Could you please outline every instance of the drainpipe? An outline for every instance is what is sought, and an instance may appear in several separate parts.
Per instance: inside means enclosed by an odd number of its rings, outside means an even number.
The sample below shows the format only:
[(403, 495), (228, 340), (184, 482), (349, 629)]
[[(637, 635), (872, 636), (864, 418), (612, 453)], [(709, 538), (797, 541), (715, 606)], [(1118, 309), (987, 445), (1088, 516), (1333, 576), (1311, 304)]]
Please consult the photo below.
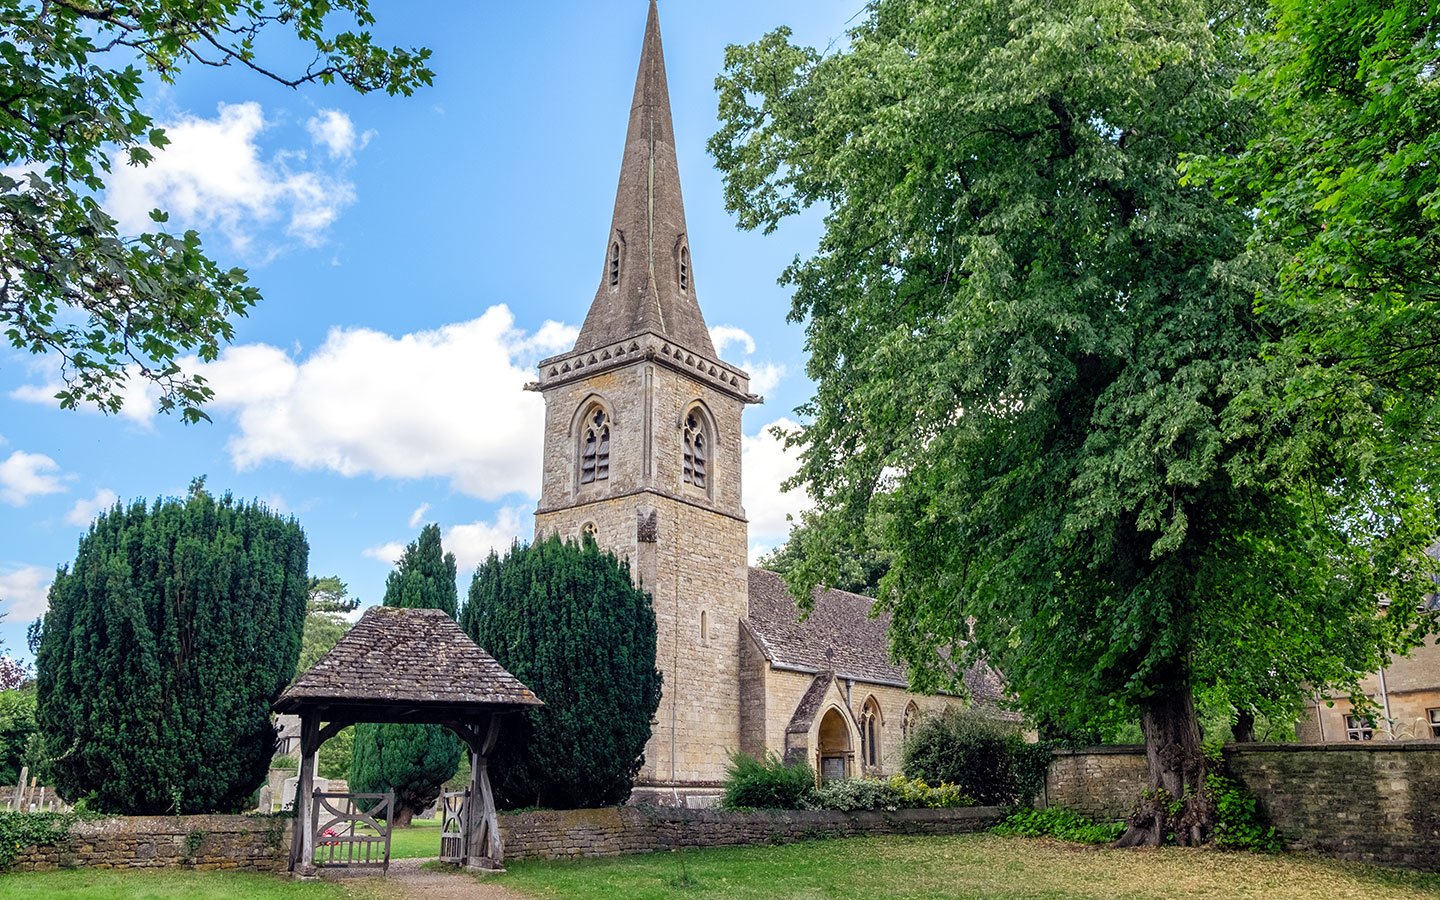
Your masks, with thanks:
[(1313, 702), (1315, 703), (1316, 719), (1319, 729), (1319, 733), (1320, 741), (1324, 744), (1325, 740), (1323, 721), (1323, 717), (1318, 692), (1313, 697)]
[(1393, 727), (1394, 723), (1391, 714), (1391, 710), (1389, 702), (1385, 668), (1382, 665), (1379, 669), (1379, 679), (1382, 702), (1388, 731), (1390, 735), (1390, 739), (1394, 741), (1395, 737)]

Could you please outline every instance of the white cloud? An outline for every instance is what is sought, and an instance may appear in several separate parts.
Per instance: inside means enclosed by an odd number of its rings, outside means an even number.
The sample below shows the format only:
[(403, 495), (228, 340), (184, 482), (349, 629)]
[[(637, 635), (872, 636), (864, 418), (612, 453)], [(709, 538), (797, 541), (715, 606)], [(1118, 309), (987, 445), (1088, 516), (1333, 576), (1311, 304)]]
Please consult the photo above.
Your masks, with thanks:
[(348, 115), (341, 111), (332, 109), (319, 110), (318, 115), (307, 120), (306, 127), (313, 141), (317, 144), (325, 146), (332, 160), (339, 159), (350, 160), (357, 149), (363, 149), (376, 134), (373, 130), (358, 134), (354, 125)]
[(723, 358), (726, 348), (732, 344), (743, 346), (745, 355), (753, 355), (756, 350), (756, 344), (752, 337), (744, 330), (738, 327), (729, 325), (719, 325), (710, 328), (710, 336), (717, 354)]
[(65, 517), (65, 523), (84, 528), (89, 526), (99, 513), (112, 507), (118, 499), (118, 495), (113, 491), (107, 488), (98, 490), (94, 496), (88, 499), (77, 500)]
[(391, 566), (396, 565), (403, 554), (406, 545), (401, 542), (390, 542), (367, 548), (362, 551), (362, 555)]
[(710, 328), (710, 336), (718, 356), (724, 358), (726, 348), (732, 345), (744, 347), (745, 360), (739, 365), (750, 374), (749, 389), (756, 394), (763, 395), (774, 389), (787, 373), (786, 367), (782, 364), (758, 361), (751, 358), (756, 351), (756, 344), (752, 336), (743, 329), (730, 325), (720, 325)]
[(303, 359), (266, 344), (232, 346), (214, 363), (187, 362), (205, 376), (215, 391), (211, 412), (233, 412), (238, 429), (227, 444), (233, 463), (243, 472), (267, 462), (283, 462), (302, 469), (327, 469), (346, 476), (369, 475), (398, 478), (444, 477), (461, 492), (490, 501), (515, 492), (533, 496), (539, 489), (543, 412), (542, 398), (522, 389), (534, 376), (531, 366), (538, 355), (556, 352), (574, 343), (576, 329), (550, 322), (533, 335), (516, 330), (508, 307), (492, 306), (479, 319), (397, 337), (362, 328), (332, 330), (323, 345)]
[[(492, 550), (503, 556), (515, 541), (531, 530), (532, 523), (524, 510), (518, 507), (507, 506), (499, 509), (494, 522), (477, 521), (472, 523), (455, 525), (445, 529), (442, 535), (442, 543), (446, 551), (455, 553), (458, 571), (463, 577), (487, 558)], [(468, 580), (462, 577), (461, 584), (467, 586)]]
[[(134, 366), (124, 369), (124, 379), (118, 391), (123, 403), (118, 415), (145, 428), (151, 428), (158, 411), (160, 390), (153, 382), (139, 375)], [(57, 405), (55, 395), (66, 388), (61, 376), (61, 361), (52, 354), (31, 361), (28, 367), (33, 375), (43, 379), (37, 383), (22, 384), (9, 393), (13, 399), (50, 406)], [(100, 413), (101, 409), (94, 404), (82, 403), (77, 407), (85, 412)]]
[(48, 603), (48, 591), (54, 575), (54, 569), (49, 570), (36, 566), (26, 566), (0, 576), (0, 610), (12, 624), (27, 622), (41, 615), (46, 611)]
[(412, 529), (419, 527), (430, 507), (430, 503), (422, 503), (411, 515), (408, 522), (409, 527)]
[(317, 142), (326, 145), (335, 164), (330, 172), (318, 167), (298, 168), (307, 161), (304, 151), (282, 151), (267, 159), (258, 143), (259, 136), (269, 126), (259, 103), (219, 104), (216, 118), (207, 119), (185, 114), (163, 126), (171, 143), (157, 152), (149, 166), (130, 166), (117, 159), (107, 185), (105, 208), (119, 221), (122, 232), (135, 233), (154, 229), (148, 213), (157, 206), (171, 213), (171, 229), (188, 227), (217, 228), (241, 253), (251, 248), (262, 230), (283, 221), (285, 234), (311, 246), (321, 243), (325, 229), (355, 200), (354, 184), (341, 176), (357, 143), (352, 123), (339, 112), (325, 110), (310, 129)]
[[(756, 436), (743, 435), (742, 455), (743, 477), (743, 502), (749, 522), (749, 534), (753, 547), (758, 545), (773, 546), (785, 541), (791, 528), (786, 514), (798, 517), (799, 513), (813, 507), (813, 502), (802, 486), (786, 493), (780, 490), (782, 482), (798, 470), (799, 462), (797, 449), (786, 450), (782, 441), (771, 434), (771, 428), (793, 429), (797, 424), (785, 417), (763, 427)], [(752, 558), (757, 554), (752, 550)]]
[(32, 497), (65, 491), (58, 464), (51, 458), (42, 454), (34, 454), (16, 450), (0, 464), (0, 500), (12, 506), (25, 506)]

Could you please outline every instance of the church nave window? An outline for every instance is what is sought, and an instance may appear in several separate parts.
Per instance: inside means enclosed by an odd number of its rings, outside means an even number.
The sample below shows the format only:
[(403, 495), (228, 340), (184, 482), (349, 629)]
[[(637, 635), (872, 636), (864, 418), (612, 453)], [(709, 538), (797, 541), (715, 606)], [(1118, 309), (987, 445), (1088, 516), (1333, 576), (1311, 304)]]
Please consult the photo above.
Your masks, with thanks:
[(592, 541), (598, 541), (598, 528), (594, 522), (586, 522), (581, 526), (582, 544), (587, 540)]
[(708, 444), (700, 415), (693, 410), (686, 416), (684, 436), (683, 481), (701, 488), (706, 488), (707, 468), (707, 454)]
[(864, 703), (860, 724), (861, 746), (861, 753), (862, 763), (865, 767), (872, 768), (878, 767), (880, 763), (880, 716), (878, 704), (872, 696)]
[(608, 479), (610, 463), (610, 429), (607, 414), (597, 407), (587, 421), (581, 456), (580, 481), (582, 485)]

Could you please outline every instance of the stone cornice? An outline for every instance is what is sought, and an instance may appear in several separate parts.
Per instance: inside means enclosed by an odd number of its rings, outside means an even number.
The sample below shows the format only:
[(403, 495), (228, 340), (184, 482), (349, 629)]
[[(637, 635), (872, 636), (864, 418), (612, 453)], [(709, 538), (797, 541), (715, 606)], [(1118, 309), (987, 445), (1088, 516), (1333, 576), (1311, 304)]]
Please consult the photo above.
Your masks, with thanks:
[(649, 360), (686, 375), (699, 382), (748, 404), (763, 402), (763, 398), (749, 392), (749, 376), (744, 370), (685, 348), (673, 341), (652, 333), (646, 333), (600, 348), (582, 351), (574, 351), (542, 360), (538, 365), (540, 380), (526, 385), (527, 390), (544, 391), (645, 360)]

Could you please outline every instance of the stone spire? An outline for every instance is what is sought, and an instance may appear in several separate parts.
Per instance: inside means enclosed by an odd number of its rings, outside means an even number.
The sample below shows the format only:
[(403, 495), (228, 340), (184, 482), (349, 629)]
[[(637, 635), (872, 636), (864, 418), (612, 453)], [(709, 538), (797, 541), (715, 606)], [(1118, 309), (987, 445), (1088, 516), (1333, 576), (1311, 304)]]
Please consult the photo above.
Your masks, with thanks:
[(591, 350), (650, 331), (693, 351), (713, 359), (717, 358), (698, 303), (682, 200), (656, 1), (651, 0), (629, 122), (617, 193), (600, 286), (577, 339), (576, 351)]

